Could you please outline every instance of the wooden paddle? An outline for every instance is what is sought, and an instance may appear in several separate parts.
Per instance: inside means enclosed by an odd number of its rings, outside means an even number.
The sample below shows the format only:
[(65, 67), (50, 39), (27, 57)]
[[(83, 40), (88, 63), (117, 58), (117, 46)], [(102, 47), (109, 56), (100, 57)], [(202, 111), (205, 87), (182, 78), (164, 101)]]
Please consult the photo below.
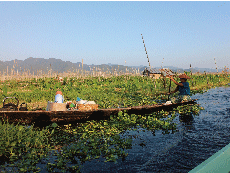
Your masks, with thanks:
[[(169, 91), (170, 94), (171, 91), (171, 81), (170, 79)], [(168, 97), (168, 101), (169, 101), (170, 95), (169, 93)]]

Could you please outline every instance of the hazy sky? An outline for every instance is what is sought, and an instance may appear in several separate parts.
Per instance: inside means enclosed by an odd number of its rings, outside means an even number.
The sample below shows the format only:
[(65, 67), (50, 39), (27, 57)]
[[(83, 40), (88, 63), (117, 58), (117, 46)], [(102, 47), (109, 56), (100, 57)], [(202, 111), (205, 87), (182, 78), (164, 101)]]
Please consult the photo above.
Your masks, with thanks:
[(172, 66), (185, 68), (189, 68), (190, 63), (194, 67), (202, 67), (215, 68), (214, 56), (218, 67), (230, 66), (230, 1), (219, 2), (221, 1), (200, 2), (198, 1), (186, 2), (145, 1), (105, 2), (86, 2), (82, 1), (74, 2), (55, 2), (51, 1), (47, 2), (5, 2), (0, 2), (0, 61), (7, 61), (16, 59), (23, 60), (30, 57), (39, 58), (53, 58), (60, 59), (64, 61), (79, 62), (83, 59), (85, 64), (105, 64), (110, 63), (124, 65), (148, 65), (147, 58), (141, 35), (142, 33), (150, 62), (152, 67), (161, 66), (164, 57), (163, 66)]

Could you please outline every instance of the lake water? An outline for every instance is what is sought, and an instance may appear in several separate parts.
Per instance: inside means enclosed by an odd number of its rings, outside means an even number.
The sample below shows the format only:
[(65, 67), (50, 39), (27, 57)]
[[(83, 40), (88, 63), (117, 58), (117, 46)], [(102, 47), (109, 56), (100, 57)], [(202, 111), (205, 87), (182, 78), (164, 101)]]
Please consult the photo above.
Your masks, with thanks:
[[(218, 87), (220, 88), (210, 89), (207, 93), (193, 95), (191, 99), (198, 99), (197, 103), (206, 109), (201, 111), (200, 114), (189, 121), (185, 122), (181, 122), (178, 117), (174, 120), (178, 125), (178, 133), (162, 135), (162, 134), (159, 130), (154, 137), (151, 132), (130, 132), (139, 137), (137, 139), (133, 138), (133, 148), (126, 151), (130, 154), (126, 157), (125, 161), (118, 160), (117, 164), (110, 162), (96, 161), (86, 162), (81, 170), (83, 172), (161, 172), (188, 172), (230, 143), (230, 87)], [(145, 146), (139, 145), (145, 142)]]

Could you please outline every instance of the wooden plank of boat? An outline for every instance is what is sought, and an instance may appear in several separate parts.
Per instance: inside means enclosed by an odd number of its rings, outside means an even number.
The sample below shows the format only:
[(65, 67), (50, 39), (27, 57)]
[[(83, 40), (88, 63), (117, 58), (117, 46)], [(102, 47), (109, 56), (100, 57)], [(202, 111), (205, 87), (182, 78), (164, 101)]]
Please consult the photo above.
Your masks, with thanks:
[(17, 123), (18, 122), (24, 123), (29, 125), (33, 123), (46, 125), (55, 122), (55, 123), (64, 124), (82, 122), (84, 122), (88, 120), (96, 120), (107, 119), (112, 115), (117, 115), (119, 111), (125, 111), (125, 109), (128, 114), (138, 114), (143, 115), (158, 111), (165, 110), (169, 111), (178, 106), (188, 104), (194, 104), (196, 100), (191, 100), (193, 101), (183, 102), (167, 105), (162, 104), (150, 105), (142, 106), (138, 106), (123, 108), (118, 108), (100, 109), (92, 111), (81, 111), (77, 110), (73, 111), (0, 111), (0, 118), (4, 118), (4, 119), (8, 118), (8, 122), (12, 123), (13, 122)]

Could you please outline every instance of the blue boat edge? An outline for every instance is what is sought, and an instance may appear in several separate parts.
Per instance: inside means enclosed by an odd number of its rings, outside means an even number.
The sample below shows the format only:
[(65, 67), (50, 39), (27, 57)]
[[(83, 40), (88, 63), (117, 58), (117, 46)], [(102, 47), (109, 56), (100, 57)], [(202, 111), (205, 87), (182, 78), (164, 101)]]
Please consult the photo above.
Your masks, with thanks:
[(230, 171), (230, 142), (229, 144), (210, 157), (206, 160), (190, 171), (188, 172), (191, 173), (229, 173)]

